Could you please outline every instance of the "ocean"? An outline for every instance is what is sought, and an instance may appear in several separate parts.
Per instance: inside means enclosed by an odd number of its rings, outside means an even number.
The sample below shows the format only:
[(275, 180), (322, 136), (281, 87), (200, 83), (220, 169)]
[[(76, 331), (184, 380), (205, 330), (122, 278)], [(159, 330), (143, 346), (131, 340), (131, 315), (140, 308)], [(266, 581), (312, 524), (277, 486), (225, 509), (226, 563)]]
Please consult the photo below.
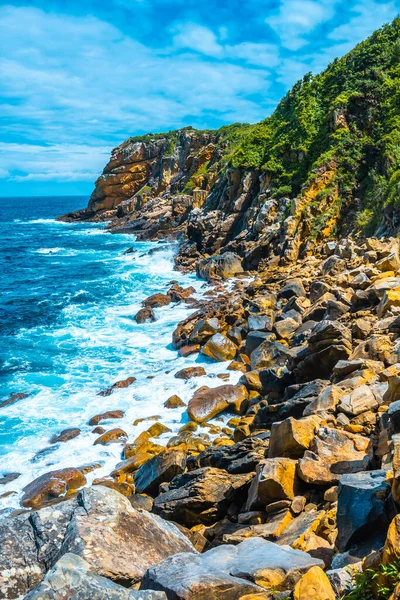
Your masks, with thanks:
[[(93, 415), (118, 408), (126, 413), (122, 419), (107, 422), (104, 428), (120, 427), (128, 434), (130, 441), (151, 425), (151, 420), (133, 426), (134, 419), (156, 415), (172, 430), (160, 438), (162, 444), (188, 420), (185, 409), (165, 409), (163, 404), (170, 395), (178, 394), (186, 403), (200, 385), (216, 386), (222, 383), (217, 373), (230, 373), (230, 383), (237, 383), (239, 373), (226, 371), (227, 364), (213, 363), (201, 355), (182, 359), (171, 345), (172, 333), (178, 322), (194, 310), (183, 304), (173, 304), (155, 310), (158, 320), (154, 323), (137, 324), (133, 318), (146, 297), (156, 292), (165, 292), (172, 280), (178, 280), (182, 286), (195, 286), (199, 296), (206, 290), (205, 284), (193, 274), (184, 275), (173, 270), (174, 244), (138, 242), (133, 235), (105, 233), (103, 224), (56, 222), (55, 216), (86, 206), (87, 197), (46, 197), (42, 198), (0, 198), (0, 248), (1, 270), (0, 307), (0, 403), (16, 393), (29, 394), (26, 398), (0, 408), (0, 476), (12, 472), (22, 473), (19, 478), (0, 487), (0, 508), (18, 507), (22, 488), (35, 478), (48, 471), (100, 461), (103, 466), (89, 475), (88, 479), (107, 475), (121, 458), (121, 444), (93, 445), (96, 436), (87, 422)], [(177, 370), (195, 364), (203, 364), (208, 375), (185, 382), (174, 377)], [(79, 427), (82, 434), (67, 443), (49, 444), (52, 436), (69, 427)], [(138, 378), (134, 384), (107, 397), (98, 396), (99, 392), (130, 376)], [(135, 252), (123, 254), (132, 245)]]

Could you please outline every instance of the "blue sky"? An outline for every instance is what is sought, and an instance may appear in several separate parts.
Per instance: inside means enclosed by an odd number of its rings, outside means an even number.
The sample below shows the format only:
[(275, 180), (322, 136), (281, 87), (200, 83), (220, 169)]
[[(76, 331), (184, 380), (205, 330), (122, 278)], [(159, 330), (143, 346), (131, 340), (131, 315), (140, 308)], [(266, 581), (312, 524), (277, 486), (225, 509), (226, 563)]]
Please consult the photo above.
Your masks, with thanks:
[(200, 128), (215, 128), (234, 121), (255, 122), (269, 115), (285, 91), (307, 71), (319, 72), (337, 56), (342, 55), (384, 23), (392, 20), (400, 11), (400, 0), (206, 0), (29, 0), (0, 3), (0, 195), (89, 194), (108, 157), (110, 150), (132, 134), (163, 131), (189, 125)]

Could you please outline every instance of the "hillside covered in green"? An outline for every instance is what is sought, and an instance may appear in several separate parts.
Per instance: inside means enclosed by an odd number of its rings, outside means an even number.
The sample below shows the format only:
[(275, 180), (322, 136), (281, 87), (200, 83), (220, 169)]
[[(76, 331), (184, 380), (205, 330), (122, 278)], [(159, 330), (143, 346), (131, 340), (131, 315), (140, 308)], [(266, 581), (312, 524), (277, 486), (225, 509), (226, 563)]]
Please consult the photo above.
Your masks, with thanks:
[(389, 216), (400, 204), (400, 17), (390, 24), (386, 25), (343, 57), (334, 61), (324, 72), (316, 76), (308, 74), (287, 93), (271, 116), (251, 129), (231, 155), (231, 166), (264, 171), (270, 174), (273, 198), (285, 195), (293, 197), (299, 193), (302, 186), (311, 180), (315, 169), (331, 161), (337, 164), (336, 174), (330, 186), (338, 186), (339, 193), (335, 210), (340, 210), (342, 206), (352, 207), (352, 225), (367, 234), (377, 229), (385, 207)]

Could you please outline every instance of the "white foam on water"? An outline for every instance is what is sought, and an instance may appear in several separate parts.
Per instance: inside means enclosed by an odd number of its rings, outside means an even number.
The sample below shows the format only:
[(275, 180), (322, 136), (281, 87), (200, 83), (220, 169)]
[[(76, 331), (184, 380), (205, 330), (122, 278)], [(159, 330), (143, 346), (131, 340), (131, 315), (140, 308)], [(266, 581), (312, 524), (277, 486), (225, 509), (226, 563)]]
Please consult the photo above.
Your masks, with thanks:
[[(200, 385), (215, 387), (224, 383), (236, 383), (242, 373), (227, 370), (228, 363), (214, 363), (205, 357), (194, 355), (183, 359), (172, 346), (172, 333), (177, 324), (196, 309), (183, 304), (172, 304), (155, 310), (157, 320), (153, 323), (137, 324), (133, 317), (139, 309), (144, 298), (153, 293), (166, 291), (170, 280), (178, 280), (180, 285), (196, 287), (198, 298), (205, 291), (204, 284), (192, 274), (184, 275), (173, 270), (173, 256), (177, 247), (169, 246), (149, 254), (149, 249), (158, 248), (155, 244), (135, 242), (131, 235), (125, 237), (138, 249), (134, 254), (103, 255), (103, 261), (109, 262), (112, 269), (103, 285), (117, 287), (116, 297), (103, 303), (67, 304), (55, 328), (19, 331), (18, 338), (29, 343), (40, 336), (40, 344), (46, 348), (46, 360), (53, 361), (30, 373), (26, 367), (16, 374), (15, 381), (22, 390), (28, 389), (31, 393), (29, 397), (1, 410), (0, 417), (6, 417), (11, 428), (23, 434), (1, 457), (1, 472), (22, 472), (18, 479), (0, 488), (0, 493), (16, 490), (17, 494), (0, 500), (0, 507), (18, 507), (22, 488), (38, 476), (52, 470), (101, 461), (103, 466), (87, 476), (88, 481), (107, 475), (121, 459), (122, 443), (103, 446), (93, 444), (97, 436), (88, 422), (92, 416), (110, 410), (124, 410), (124, 418), (100, 424), (107, 430), (116, 427), (123, 428), (131, 442), (154, 421), (144, 421), (134, 426), (135, 419), (156, 415), (172, 431), (163, 435), (157, 441), (164, 444), (188, 419), (185, 408), (165, 409), (164, 402), (173, 394), (179, 395), (186, 404)], [(203, 365), (208, 375), (186, 381), (174, 378), (175, 373), (183, 367)], [(51, 437), (70, 427), (79, 427), (82, 433), (73, 440), (53, 446), (49, 443)], [(98, 396), (100, 391), (129, 376), (137, 377), (136, 381), (127, 388), (115, 390), (109, 397)], [(89, 293), (85, 288), (71, 293), (72, 298)], [(223, 381), (216, 376), (221, 373), (229, 374), (229, 381)], [(37, 457), (37, 453), (46, 449), (50, 452)], [(199, 432), (207, 432), (208, 428), (200, 428)], [(82, 254), (86, 250), (82, 243)]]
[(56, 247), (52, 248), (41, 248), (33, 251), (34, 253), (47, 255), (52, 254), (58, 253), (65, 249), (57, 247)]

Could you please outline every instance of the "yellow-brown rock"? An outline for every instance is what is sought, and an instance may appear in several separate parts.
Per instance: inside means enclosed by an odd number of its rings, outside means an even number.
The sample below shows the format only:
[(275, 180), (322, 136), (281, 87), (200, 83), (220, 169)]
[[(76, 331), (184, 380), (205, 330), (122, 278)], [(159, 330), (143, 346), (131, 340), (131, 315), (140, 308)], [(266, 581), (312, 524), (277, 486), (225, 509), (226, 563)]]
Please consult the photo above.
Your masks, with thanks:
[(190, 419), (198, 423), (201, 423), (214, 417), (221, 412), (229, 408), (238, 412), (248, 395), (245, 386), (241, 385), (224, 385), (214, 388), (208, 388), (204, 386), (197, 391), (188, 403), (188, 414)]
[(120, 442), (124, 440), (128, 437), (125, 431), (119, 428), (115, 428), (104, 433), (94, 441), (94, 445), (108, 445), (108, 444)]
[(173, 409), (186, 406), (185, 404), (179, 396), (175, 395), (174, 395), (169, 398), (168, 398), (164, 404), (164, 407), (169, 409)]
[(392, 564), (400, 560), (400, 515), (396, 515), (393, 519), (389, 527), (383, 552), (382, 561), (383, 564), (386, 565)]
[(276, 500), (288, 499), (292, 500), (297, 495), (298, 487), (298, 481), (296, 475), (296, 461), (288, 458), (270, 458), (260, 462), (256, 468), (256, 475), (251, 484), (246, 505), (246, 510), (251, 510), (263, 507), (268, 504)]
[(202, 348), (201, 351), (203, 354), (217, 361), (221, 362), (231, 360), (236, 356), (237, 348), (236, 346), (229, 338), (222, 334), (216, 333), (210, 338)]
[(308, 572), (303, 575), (297, 583), (294, 589), (294, 600), (335, 600), (336, 596), (328, 578), (322, 569), (317, 566), (313, 566)]
[(291, 417), (280, 422), (272, 424), (269, 451), (268, 455), (270, 458), (279, 457), (300, 458), (309, 447), (314, 437), (315, 432), (321, 421), (319, 417), (313, 415), (299, 419)]
[(388, 310), (393, 307), (400, 307), (400, 287), (395, 288), (386, 290), (377, 308), (377, 313), (379, 317), (383, 317)]
[(20, 503), (25, 507), (30, 508), (38, 508), (48, 503), (61, 496), (68, 496), (74, 493), (86, 484), (86, 478), (80, 471), (74, 468), (68, 468), (60, 470), (54, 471), (42, 475), (23, 488), (24, 494)]

